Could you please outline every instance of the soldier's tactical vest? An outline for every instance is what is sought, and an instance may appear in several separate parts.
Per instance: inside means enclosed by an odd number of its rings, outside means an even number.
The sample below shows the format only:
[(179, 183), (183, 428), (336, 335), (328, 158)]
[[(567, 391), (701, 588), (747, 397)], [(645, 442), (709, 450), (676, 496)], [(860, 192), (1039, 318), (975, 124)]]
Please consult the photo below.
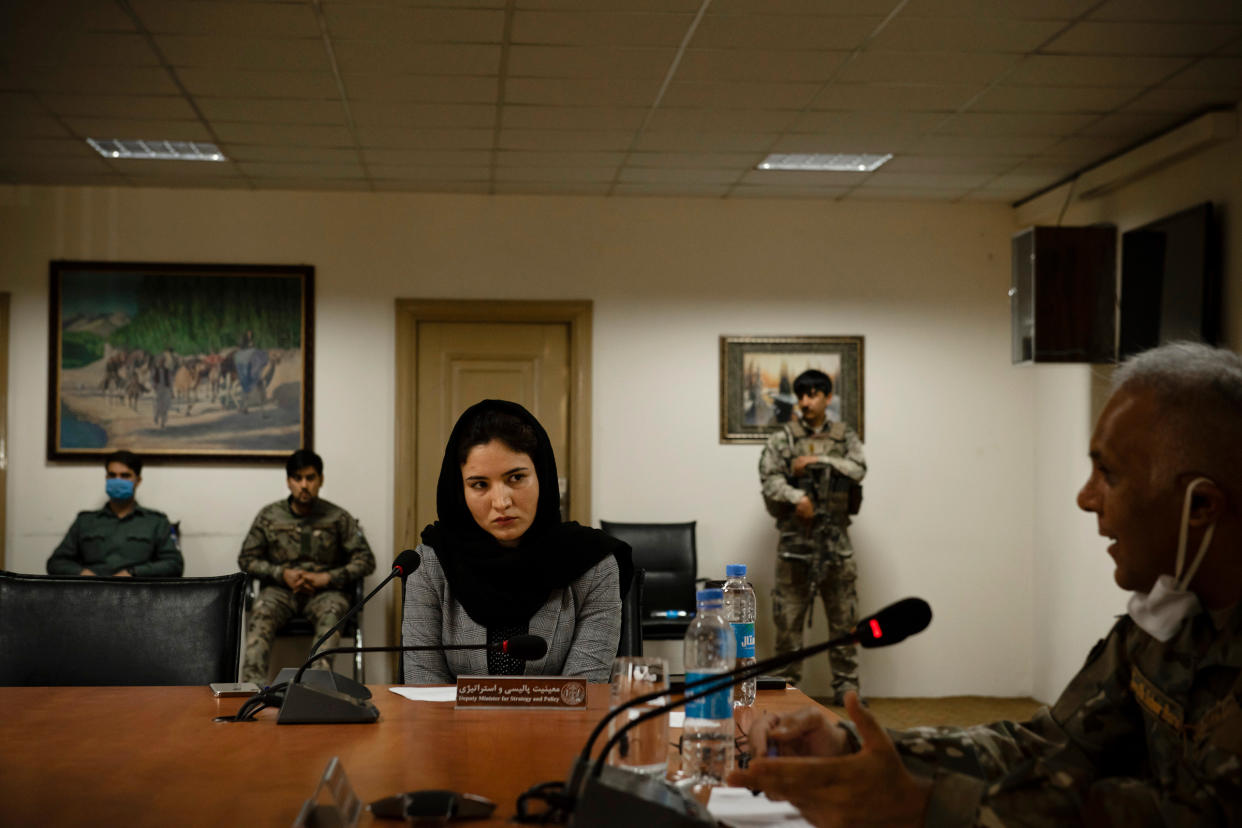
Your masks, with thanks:
[[(796, 479), (790, 479), (791, 483), (809, 494), (818, 512), (827, 516), (831, 523), (846, 526), (850, 524), (849, 516), (859, 512), (862, 490), (859, 484), (826, 464), (814, 464), (807, 467), (807, 473)], [(783, 424), (795, 456), (805, 455), (847, 457), (847, 449), (845, 445), (847, 426), (842, 422), (833, 422), (825, 433), (813, 436), (799, 420)]]

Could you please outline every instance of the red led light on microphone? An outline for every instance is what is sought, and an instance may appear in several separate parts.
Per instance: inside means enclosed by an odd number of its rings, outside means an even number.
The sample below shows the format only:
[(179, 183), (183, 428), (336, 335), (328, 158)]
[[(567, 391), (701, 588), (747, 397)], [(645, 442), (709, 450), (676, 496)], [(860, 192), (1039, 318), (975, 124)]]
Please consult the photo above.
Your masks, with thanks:
[(869, 622), (872, 635), (875, 639), (881, 639), (883, 634), (880, 625), (877, 619), (872, 618)]

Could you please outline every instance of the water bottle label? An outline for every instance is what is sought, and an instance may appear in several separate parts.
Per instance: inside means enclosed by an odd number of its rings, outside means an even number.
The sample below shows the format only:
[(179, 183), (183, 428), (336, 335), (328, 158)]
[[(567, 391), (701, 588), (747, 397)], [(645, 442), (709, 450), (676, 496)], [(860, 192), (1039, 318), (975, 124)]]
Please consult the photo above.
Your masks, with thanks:
[[(686, 704), (685, 711), (687, 718), (715, 719), (728, 719), (732, 717), (732, 689), (729, 685), (720, 690)], [(701, 673), (687, 672), (686, 677), (687, 687), (698, 680), (720, 678), (720, 673)]]
[(746, 623), (734, 622), (732, 626), (737, 643), (736, 658), (755, 658), (755, 631), (753, 622)]

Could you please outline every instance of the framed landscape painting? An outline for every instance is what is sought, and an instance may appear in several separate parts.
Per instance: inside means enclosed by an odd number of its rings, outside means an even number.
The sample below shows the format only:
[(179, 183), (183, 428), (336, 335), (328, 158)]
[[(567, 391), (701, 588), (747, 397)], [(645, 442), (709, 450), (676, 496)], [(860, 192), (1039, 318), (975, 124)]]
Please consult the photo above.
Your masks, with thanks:
[(298, 266), (51, 261), (50, 266), (48, 420), (47, 453), (48, 460), (85, 460), (124, 448), (155, 460), (212, 461), (277, 461), (299, 448), (312, 446), (313, 310), (313, 266)]
[(828, 420), (848, 423), (863, 439), (863, 336), (813, 336), (720, 336), (720, 442), (725, 443), (756, 443), (765, 441), (769, 433), (795, 417), (797, 401), (792, 388), (794, 379), (806, 369), (819, 369), (832, 379), (833, 391), (827, 411)]

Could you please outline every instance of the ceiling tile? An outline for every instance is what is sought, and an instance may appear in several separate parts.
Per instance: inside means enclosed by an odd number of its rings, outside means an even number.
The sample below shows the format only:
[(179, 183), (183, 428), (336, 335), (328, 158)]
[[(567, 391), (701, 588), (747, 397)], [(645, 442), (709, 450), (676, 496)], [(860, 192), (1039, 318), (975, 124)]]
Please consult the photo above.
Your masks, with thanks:
[(418, 166), (427, 165), (471, 167), (489, 164), (492, 153), (488, 151), (474, 150), (398, 150), (364, 147), (361, 151), (364, 159), (368, 165), (396, 166), (401, 165)]
[(925, 189), (963, 190), (979, 187), (993, 176), (985, 173), (967, 173), (953, 174), (888, 172), (881, 168), (866, 179), (862, 186), (870, 188)]
[(292, 178), (361, 179), (364, 175), (362, 166), (356, 163), (340, 164), (275, 163), (267, 162), (238, 162), (237, 166), (248, 176), (258, 178)]
[(857, 185), (866, 179), (870, 173), (826, 171), (799, 171), (749, 170), (740, 181), (744, 186), (764, 186), (805, 189), (826, 189), (843, 190)]
[(96, 155), (92, 158), (71, 158), (40, 156), (6, 159), (4, 166), (21, 174), (40, 175), (62, 174), (67, 175), (76, 174), (103, 175), (112, 174), (116, 171), (101, 157)]
[(635, 130), (640, 127), (650, 110), (646, 107), (564, 107), (525, 105), (507, 105), (503, 108), (502, 123), (505, 128), (561, 129), (612, 129)]
[(782, 199), (825, 200), (836, 200), (845, 196), (850, 191), (845, 188), (824, 187), (820, 188), (807, 187), (803, 188), (770, 186), (740, 185), (730, 189), (729, 198), (745, 198), (752, 199), (759, 198)]
[(422, 182), (415, 180), (388, 180), (372, 179), (373, 190), (380, 191), (401, 192), (488, 194), (492, 185), (487, 182), (455, 181), (436, 181)]
[(1000, 203), (1011, 204), (1032, 195), (1033, 191), (1008, 188), (996, 189), (998, 190), (984, 189), (972, 190), (961, 197), (960, 201), (976, 203)]
[(605, 130), (595, 131), (503, 129), (500, 134), (498, 149), (533, 150), (601, 151), (625, 151), (630, 145), (635, 133), (625, 130)]
[(764, 152), (725, 153), (721, 152), (673, 152), (637, 151), (629, 155), (628, 165), (634, 167), (669, 167), (738, 170), (753, 168), (763, 158)]
[(1080, 131), (1083, 136), (1103, 136), (1123, 138), (1133, 143), (1137, 143), (1171, 128), (1183, 122), (1184, 118), (1179, 114), (1152, 112), (1123, 112), (1102, 116)]
[(294, 71), (328, 72), (331, 66), (321, 38), (304, 38), (300, 39), (227, 36), (219, 35), (209, 36), (159, 35), (154, 38), (169, 64), (178, 69), (188, 67), (229, 70)]
[[(603, 11), (670, 12), (696, 13), (703, 0), (520, 0), (519, 4), (523, 9), (536, 10), (586, 10)], [(775, 4), (789, 0), (770, 0)], [(504, 0), (498, 0), (499, 5), (505, 6)], [(713, 8), (722, 1), (716, 0)], [(817, 3), (823, 0), (810, 0)]]
[(900, 138), (926, 133), (944, 122), (948, 116), (941, 113), (863, 112), (847, 112), (816, 111), (805, 113), (797, 117), (787, 131), (792, 134), (819, 134), (827, 136), (851, 136)]
[(834, 82), (820, 91), (809, 105), (811, 109), (836, 110), (939, 112), (953, 112), (967, 102), (983, 88), (982, 84), (955, 85), (951, 84), (889, 83), (848, 84)]
[(729, 187), (724, 185), (711, 185), (705, 184), (693, 185), (689, 184), (633, 183), (619, 183), (613, 190), (613, 195), (627, 197), (689, 197), (722, 198), (729, 194)]
[(896, 135), (804, 133), (783, 135), (766, 151), (774, 153), (897, 153), (908, 151), (913, 146), (927, 140), (914, 135)]
[(252, 183), (256, 188), (267, 189), (301, 190), (310, 191), (369, 191), (373, 188), (370, 181), (361, 179), (293, 178), (280, 178), (273, 177), (252, 179)]
[(692, 13), (651, 13), (620, 11), (581, 12), (577, 11), (529, 11), (518, 9), (513, 16), (512, 39), (513, 44), (570, 44), (595, 45), (678, 46), (695, 17)]
[(112, 172), (94, 173), (88, 171), (26, 170), (0, 167), (0, 178), (9, 183), (44, 186), (106, 187), (130, 185), (128, 181), (120, 175)]
[(358, 163), (360, 152), (354, 148), (310, 147), (257, 145), (233, 143), (228, 145), (227, 155), (230, 159), (240, 162), (272, 162), (322, 164), (345, 164)]
[(1100, 116), (1093, 114), (1065, 113), (1001, 113), (965, 112), (948, 118), (935, 130), (936, 134), (976, 136), (1056, 136), (1073, 133), (1093, 123)]
[(329, 99), (318, 100), (199, 97), (194, 100), (207, 119), (234, 122), (300, 124), (320, 124), (345, 125), (345, 112), (339, 100)]
[[(363, 3), (353, 4), (331, 2), (324, 5), (324, 14), (329, 34), (335, 40), (398, 41), (407, 45), (423, 43), (501, 43), (505, 21), (503, 9), (477, 8), (484, 4), (471, 2), (469, 8), (424, 8), (394, 4)], [(428, 5), (420, 2), (418, 6)]]
[(906, 152), (924, 155), (996, 155), (1009, 154), (1030, 155), (1040, 152), (1054, 143), (1054, 139), (1043, 137), (1004, 137), (928, 135), (920, 138), (905, 149)]
[(68, 130), (65, 123), (49, 115), (36, 113), (6, 115), (4, 119), (4, 131), (6, 136), (20, 138), (66, 138), (73, 137), (72, 124)]
[(98, 153), (83, 140), (76, 138), (51, 138), (43, 137), (21, 138), (7, 136), (0, 140), (0, 157), (13, 156), (57, 156), (77, 158), (99, 158)]
[(865, 52), (845, 64), (837, 78), (841, 83), (886, 83), (987, 84), (1003, 76), (1012, 69), (1019, 59), (1017, 54), (973, 54), (942, 52)]
[(519, 44), (511, 47), (508, 58), (507, 73), (509, 77), (590, 78), (629, 78), (662, 80), (669, 69), (676, 54), (674, 47), (648, 48), (605, 46), (590, 47), (580, 46), (540, 46)]
[(365, 100), (398, 103), (409, 102), (442, 103), (496, 103), (499, 84), (498, 78), (444, 76), (396, 75), (381, 73), (343, 73), (343, 83), (351, 100)]
[(1017, 85), (1085, 86), (1145, 86), (1157, 83), (1188, 64), (1187, 59), (1160, 57), (1100, 57), (1057, 55), (1031, 55), (1024, 58), (1005, 79), (1006, 84)]
[[(745, 14), (819, 16), (825, 14), (826, 5), (825, 0), (714, 0), (709, 8), (713, 13), (721, 15), (732, 14)], [(867, 16), (880, 20), (889, 14), (895, 5), (894, 0), (839, 0), (831, 4), (830, 11), (835, 17), (858, 16)], [(699, 3), (695, 2), (693, 7), (697, 9)]]
[(485, 149), (491, 147), (493, 142), (493, 132), (492, 128), (482, 129), (446, 129), (391, 127), (366, 127), (358, 126), (357, 133), (360, 144), (370, 148)]
[(1194, 0), (1190, 2), (1169, 2), (1165, 0), (1109, 0), (1089, 15), (1091, 19), (1141, 21), (1221, 22), (1242, 22), (1242, 9), (1236, 0)]
[(127, 67), (160, 65), (158, 58), (142, 35), (127, 33), (89, 33), (67, 32), (46, 29), (42, 30), (15, 30), (0, 36), (6, 60), (16, 65), (54, 65)]
[(800, 50), (814, 50), (847, 51), (859, 48), (882, 20), (881, 16), (868, 17), (852, 16), (796, 15), (781, 16), (764, 14), (726, 15), (711, 12), (710, 7), (695, 33), (691, 46), (697, 49), (770, 49), (779, 51)]
[(1172, 88), (1222, 88), (1242, 91), (1242, 58), (1208, 58), (1190, 64), (1183, 70), (1170, 79), (1166, 85)]
[(1103, 159), (1131, 146), (1136, 141), (1126, 138), (1111, 136), (1096, 136), (1076, 135), (1060, 139), (1030, 153), (1034, 157), (1045, 160), (1074, 162), (1077, 168)]
[(572, 152), (552, 152), (532, 150), (502, 150), (496, 153), (496, 163), (498, 167), (610, 167), (614, 169), (626, 159), (626, 153), (622, 151)]
[(647, 106), (653, 103), (661, 82), (657, 80), (634, 80), (624, 81), (596, 80), (511, 78), (506, 82), (505, 103), (575, 106)]
[(1198, 56), (1207, 54), (1242, 34), (1242, 25), (1213, 24), (1081, 22), (1075, 25), (1042, 50), (1049, 54), (1144, 55)]
[(416, 181), (466, 181), (485, 182), (491, 180), (491, 169), (487, 166), (462, 167), (435, 165), (369, 165), (368, 171), (372, 179), (395, 181), (399, 180)]
[(496, 107), (483, 104), (411, 104), (397, 105), (367, 101), (355, 101), (350, 107), (355, 123), (358, 127), (473, 128), (492, 128), (496, 115)]
[(781, 83), (824, 83), (843, 64), (849, 53), (841, 51), (795, 51), (716, 49), (690, 49), (685, 54), (675, 77), (682, 82), (715, 81), (770, 82)]
[(68, 117), (64, 119), (74, 133), (83, 137), (144, 140), (199, 141), (209, 142), (213, 140), (213, 136), (202, 123), (196, 120), (147, 120)]
[(543, 182), (597, 183), (604, 184), (610, 183), (615, 177), (616, 168), (612, 166), (602, 167), (524, 167), (506, 166), (496, 168), (495, 177), (496, 182), (526, 182), (530, 181)]
[(186, 175), (152, 175), (126, 179), (126, 183), (147, 188), (191, 188), (214, 189), (255, 189), (255, 184), (250, 179), (235, 175), (212, 177), (206, 177)]
[(659, 152), (691, 152), (736, 153), (741, 152), (762, 153), (767, 151), (779, 137), (776, 133), (703, 132), (698, 133), (675, 131), (649, 130), (640, 134), (635, 148), (639, 150)]
[(994, 17), (1023, 20), (1070, 20), (1080, 16), (1098, 4), (1098, 0), (911, 0), (902, 10), (902, 14), (920, 17)]
[[(48, 96), (42, 96), (36, 97), (33, 93), (23, 92), (0, 92), (0, 113), (7, 117), (14, 114), (47, 114), (49, 108), (56, 112), (56, 107), (45, 106)], [(41, 97), (44, 103), (40, 102)]]
[(178, 95), (179, 91), (165, 70), (157, 67), (131, 67), (99, 66), (85, 72), (79, 67), (67, 65), (36, 67), (9, 67), (9, 78), (6, 82), (10, 89), (18, 89), (76, 94), (131, 95)]
[(1122, 109), (1127, 112), (1156, 112), (1185, 114), (1188, 110), (1193, 112), (1236, 107), (1242, 94), (1226, 90), (1158, 88), (1143, 94)]
[(1052, 186), (1064, 179), (1073, 170), (1067, 170), (1065, 174), (1045, 173), (1025, 173), (1019, 172), (999, 175), (989, 180), (981, 189), (990, 191), (1019, 192), (1025, 195), (1029, 195)]
[(913, 189), (864, 186), (850, 191), (846, 198), (852, 201), (954, 201), (965, 196), (968, 190), (964, 189)]
[(714, 109), (662, 107), (653, 112), (648, 124), (649, 129), (660, 130), (760, 132), (775, 133), (783, 131), (796, 122), (797, 115), (793, 110), (747, 109)]
[(234, 177), (240, 174), (237, 164), (226, 162), (208, 162), (142, 159), (114, 159), (112, 163), (117, 171), (130, 178), (160, 177), (166, 179), (172, 179), (182, 177), (201, 179), (225, 177)]
[(323, 146), (350, 147), (355, 144), (348, 130), (343, 127), (315, 125), (250, 124), (246, 123), (217, 122), (213, 124), (218, 137), (225, 143), (264, 144), (302, 146)]
[(60, 31), (101, 31), (120, 32), (135, 31), (135, 26), (131, 18), (114, 2), (99, 2), (95, 0), (39, 0), (38, 2), (6, 3), (4, 9), (5, 27), (13, 31), (35, 29), (54, 29)]
[(335, 54), (342, 73), (392, 73), (429, 75), (433, 76), (450, 75), (488, 76), (499, 74), (502, 47), (489, 44), (410, 44), (399, 41), (372, 41), (349, 40), (335, 42)]
[(738, 171), (691, 168), (627, 167), (621, 170), (620, 183), (680, 183), (718, 185), (729, 185), (735, 182), (739, 176)]
[(809, 83), (795, 84), (735, 82), (731, 83), (675, 82), (670, 84), (662, 102), (663, 107), (713, 107), (751, 109), (804, 109), (820, 88), (818, 84)]
[(187, 67), (178, 69), (177, 74), (189, 92), (196, 96), (210, 96), (240, 98), (260, 98), (265, 97), (315, 99), (330, 98), (337, 95), (337, 88), (332, 75), (328, 72), (311, 72), (220, 70)]
[(903, 13), (889, 23), (867, 46), (868, 51), (1024, 53), (1036, 49), (1064, 27), (1064, 22), (1055, 20), (1028, 20), (978, 17), (966, 18), (918, 17)]
[(223, 2), (198, 2), (194, 0), (128, 0), (131, 6), (147, 30), (157, 34), (235, 35), (282, 37), (320, 37), (320, 32), (311, 3)]
[(970, 112), (1011, 112), (1015, 113), (1036, 112), (1066, 112), (1099, 113), (1111, 111), (1137, 96), (1143, 88), (1134, 86), (1106, 87), (1080, 86), (1051, 86), (1045, 87), (1004, 85), (990, 88), (970, 105)]
[(189, 120), (197, 117), (193, 109), (182, 96), (128, 96), (45, 94), (41, 98), (49, 109), (62, 116), (81, 116), (105, 118), (159, 120)]
[(936, 156), (903, 154), (895, 156), (883, 165), (883, 170), (888, 172), (917, 173), (977, 173), (993, 175), (1009, 172), (1024, 161), (1023, 157), (1015, 155), (1001, 156), (956, 156), (948, 155)]

